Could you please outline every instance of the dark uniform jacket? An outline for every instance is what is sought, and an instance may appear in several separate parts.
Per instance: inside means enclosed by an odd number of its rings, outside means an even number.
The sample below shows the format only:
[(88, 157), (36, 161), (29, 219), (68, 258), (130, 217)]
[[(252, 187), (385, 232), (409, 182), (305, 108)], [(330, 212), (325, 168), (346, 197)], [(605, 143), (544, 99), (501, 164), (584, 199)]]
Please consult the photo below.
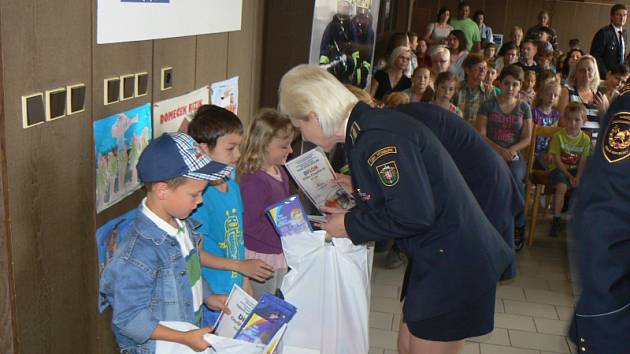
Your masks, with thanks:
[[(593, 38), (591, 46), (590, 54), (596, 58), (599, 72), (601, 78), (605, 80), (607, 71), (611, 69), (616, 64), (622, 64), (624, 60), (620, 60), (620, 52), (621, 48), (619, 44), (618, 35), (613, 25), (611, 24), (598, 30)], [(622, 33), (624, 44), (627, 44), (627, 30), (623, 29)]]
[(484, 215), (448, 153), (427, 127), (402, 113), (386, 109), (373, 109), (360, 101), (353, 109), (348, 122), (345, 148), (350, 166), (353, 184), (357, 190), (357, 206), (349, 211), (345, 218), (346, 230), (353, 243), (358, 244), (372, 240), (395, 239), (402, 250), (411, 260), (407, 294), (403, 310), (405, 321), (417, 321), (448, 313), (494, 288), (499, 277), (513, 261), (514, 254)]
[[(399, 106), (396, 109), (410, 116), (426, 125), (435, 135), (450, 155), (487, 218), (501, 235), (508, 246), (512, 247), (514, 243), (514, 217), (523, 210), (524, 202), (517, 185), (505, 161), (500, 157), (471, 125), (453, 113), (435, 105), (424, 103), (413, 103)], [(502, 280), (513, 278), (516, 273), (515, 264), (502, 276)]]
[(574, 236), (576, 251), (575, 256), (578, 266), (582, 291), (575, 312), (571, 329), (571, 337), (578, 347), (580, 353), (613, 354), (630, 354), (630, 83), (621, 90), (621, 96), (615, 100), (601, 122), (601, 131), (594, 152), (588, 161), (576, 195), (570, 232)]

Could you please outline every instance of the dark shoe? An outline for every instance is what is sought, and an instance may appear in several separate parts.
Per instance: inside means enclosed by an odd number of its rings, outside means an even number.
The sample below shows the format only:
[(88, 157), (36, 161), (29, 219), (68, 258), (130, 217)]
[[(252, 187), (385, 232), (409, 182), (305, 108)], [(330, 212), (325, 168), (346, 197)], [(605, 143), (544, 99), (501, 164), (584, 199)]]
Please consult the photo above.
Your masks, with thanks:
[(558, 237), (561, 231), (561, 223), (560, 218), (556, 217), (554, 217), (552, 223), (549, 234), (549, 237), (554, 238)]
[(391, 250), (387, 253), (385, 263), (385, 268), (390, 269), (395, 269), (400, 267), (404, 264), (403, 263), (400, 252), (395, 250)]
[(516, 252), (520, 251), (523, 247), (525, 242), (525, 227), (516, 227), (514, 233), (514, 247)]

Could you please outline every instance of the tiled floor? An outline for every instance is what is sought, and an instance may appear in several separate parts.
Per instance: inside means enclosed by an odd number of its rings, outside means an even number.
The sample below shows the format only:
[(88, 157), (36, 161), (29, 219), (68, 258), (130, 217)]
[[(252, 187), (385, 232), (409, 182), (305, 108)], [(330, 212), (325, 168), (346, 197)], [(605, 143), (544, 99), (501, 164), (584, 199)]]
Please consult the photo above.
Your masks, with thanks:
[[(549, 223), (543, 220), (539, 225), (536, 239), (532, 247), (526, 247), (517, 256), (519, 275), (514, 279), (503, 283), (498, 287), (496, 303), (495, 329), (491, 334), (468, 340), (462, 354), (536, 354), (575, 353), (574, 347), (565, 336), (572, 312), (574, 300), (566, 252), (566, 238), (551, 239), (547, 237)], [(396, 344), (401, 314), (401, 305), (398, 300), (404, 269), (388, 270), (383, 268), (384, 254), (377, 254), (374, 260), (370, 322), (370, 354), (398, 354)]]

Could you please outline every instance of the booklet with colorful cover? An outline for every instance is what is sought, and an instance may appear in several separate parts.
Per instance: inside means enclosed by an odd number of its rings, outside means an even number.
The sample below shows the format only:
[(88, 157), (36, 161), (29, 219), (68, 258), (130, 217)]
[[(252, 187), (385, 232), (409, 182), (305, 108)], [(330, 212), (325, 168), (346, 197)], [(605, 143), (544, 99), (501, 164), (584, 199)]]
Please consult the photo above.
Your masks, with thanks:
[(351, 194), (346, 191), (337, 180), (335, 173), (324, 151), (320, 148), (315, 148), (285, 163), (285, 167), (300, 188), (315, 206), (320, 210), (323, 206), (347, 209), (352, 208), (355, 204), (354, 200)]
[(257, 304), (234, 337), (236, 339), (252, 343), (269, 344), (280, 330), (290, 321), (297, 311), (296, 307), (285, 301), (269, 293), (265, 293), (260, 299), (259, 303)]
[(217, 335), (224, 337), (233, 338), (249, 314), (257, 304), (257, 301), (246, 292), (242, 288), (236, 284), (234, 284), (228, 297), (226, 304), (230, 311), (229, 315), (223, 312), (219, 316), (213, 327)]
[(302, 203), (297, 195), (294, 195), (286, 199), (267, 208), (266, 212), (272, 224), (280, 236), (280, 237), (284, 237), (312, 231), (304, 209)]

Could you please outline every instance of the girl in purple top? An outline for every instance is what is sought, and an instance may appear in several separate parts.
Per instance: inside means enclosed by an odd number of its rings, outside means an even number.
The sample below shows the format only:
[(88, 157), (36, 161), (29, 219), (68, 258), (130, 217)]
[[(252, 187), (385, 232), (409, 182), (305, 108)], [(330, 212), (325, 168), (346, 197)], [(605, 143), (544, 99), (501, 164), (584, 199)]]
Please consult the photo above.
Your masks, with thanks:
[[(541, 84), (533, 102), (532, 111), (532, 118), (534, 125), (543, 126), (557, 126), (560, 117), (560, 113), (557, 107), (561, 89), (560, 83), (555, 79), (550, 79)], [(546, 137), (538, 137), (535, 143), (535, 160), (536, 168), (545, 168), (550, 161), (546, 156), (550, 139)]]
[(288, 176), (283, 166), (292, 150), (291, 143), (295, 135), (295, 131), (288, 117), (272, 109), (262, 109), (250, 125), (241, 148), (242, 155), (237, 167), (243, 204), (245, 258), (250, 259), (258, 259), (264, 261), (273, 267), (274, 275), (263, 283), (252, 280), (251, 285), (256, 299), (260, 298), (264, 292), (274, 293), (280, 287), (283, 278), (287, 271), (287, 265), (284, 257), (280, 239), (265, 213), (267, 207), (284, 199), (289, 196)]

